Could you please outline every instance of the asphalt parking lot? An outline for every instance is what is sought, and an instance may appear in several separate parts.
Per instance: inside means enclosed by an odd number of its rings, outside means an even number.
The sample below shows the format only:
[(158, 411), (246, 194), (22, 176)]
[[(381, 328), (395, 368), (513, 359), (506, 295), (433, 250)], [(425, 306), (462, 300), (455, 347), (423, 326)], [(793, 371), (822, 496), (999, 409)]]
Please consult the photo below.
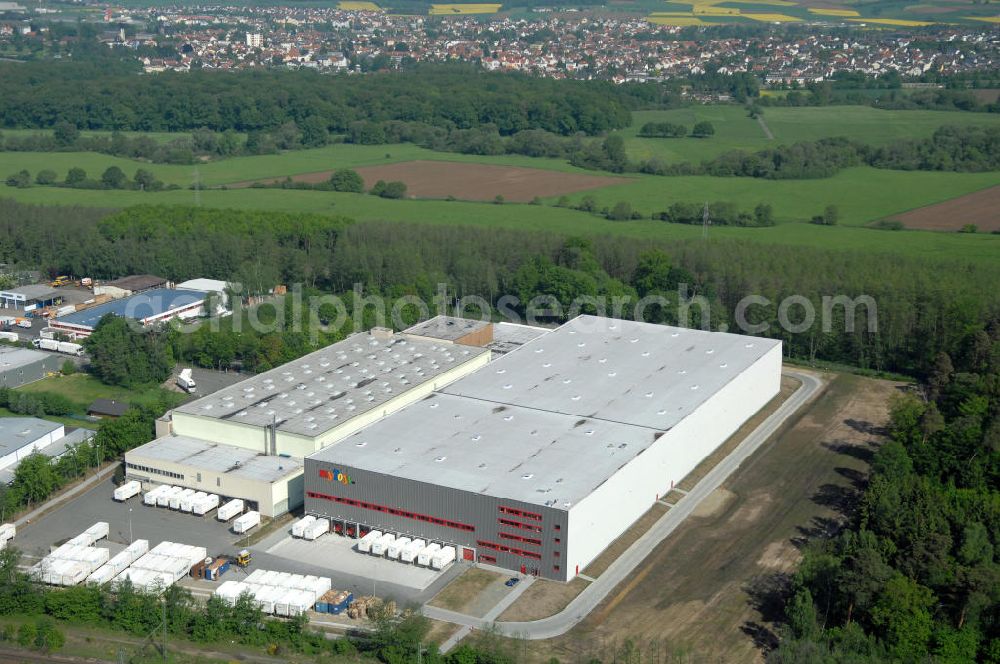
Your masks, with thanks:
[[(114, 487), (110, 479), (101, 482), (68, 503), (21, 527), (13, 543), (24, 553), (27, 563), (33, 563), (49, 552), (52, 545), (60, 543), (78, 534), (97, 521), (107, 521), (110, 527), (107, 546), (113, 551), (135, 539), (148, 539), (151, 547), (165, 540), (206, 547), (209, 555), (234, 555), (245, 546), (245, 538), (232, 533), (228, 524), (217, 521), (212, 511), (206, 518), (146, 505), (138, 496), (122, 504), (111, 499)], [(427, 601), (465, 568), (466, 563), (457, 563), (442, 572), (435, 572), (386, 560), (379, 560), (350, 550), (354, 542), (330, 533), (312, 544), (295, 540), (290, 544), (282, 544), (290, 535), (290, 527), (264, 538), (259, 545), (250, 546), (254, 561), (249, 570), (256, 568), (331, 577), (334, 588), (349, 590), (357, 594), (371, 594), (374, 586), (379, 596), (394, 599), (403, 604), (421, 604)]]

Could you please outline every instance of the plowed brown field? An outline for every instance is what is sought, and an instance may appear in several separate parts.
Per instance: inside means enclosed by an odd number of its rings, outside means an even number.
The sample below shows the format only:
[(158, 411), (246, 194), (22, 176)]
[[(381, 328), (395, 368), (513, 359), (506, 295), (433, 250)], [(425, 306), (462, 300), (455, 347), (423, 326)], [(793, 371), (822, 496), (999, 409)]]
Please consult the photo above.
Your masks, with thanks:
[(909, 229), (956, 231), (969, 224), (975, 224), (981, 232), (1000, 231), (1000, 185), (897, 215), (890, 218), (901, 222)]

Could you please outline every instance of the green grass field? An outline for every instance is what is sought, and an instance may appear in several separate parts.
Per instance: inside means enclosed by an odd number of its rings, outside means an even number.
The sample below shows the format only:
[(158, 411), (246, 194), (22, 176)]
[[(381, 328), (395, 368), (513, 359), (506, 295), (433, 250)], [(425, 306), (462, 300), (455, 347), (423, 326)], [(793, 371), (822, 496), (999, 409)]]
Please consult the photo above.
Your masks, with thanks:
[(34, 175), (41, 169), (53, 169), (62, 179), (71, 167), (80, 167), (87, 171), (89, 177), (96, 179), (110, 166), (116, 165), (131, 177), (138, 168), (149, 170), (165, 183), (189, 186), (195, 181), (196, 173), (204, 186), (211, 187), (250, 180), (280, 177), (347, 167), (357, 167), (422, 159), (530, 167), (569, 172), (591, 172), (578, 169), (561, 160), (532, 158), (518, 155), (482, 156), (435, 152), (410, 144), (376, 145), (337, 144), (321, 148), (286, 152), (280, 154), (240, 157), (195, 165), (151, 164), (129, 159), (88, 152), (0, 152), (0, 180), (24, 168)]
[(60, 394), (79, 405), (81, 414), (85, 413), (87, 406), (100, 397), (129, 403), (160, 398), (166, 398), (178, 404), (185, 399), (186, 395), (156, 387), (145, 387), (133, 390), (127, 388), (107, 385), (91, 375), (82, 372), (69, 375), (57, 374), (17, 388), (22, 391), (36, 393), (44, 392)]
[[(366, 195), (274, 189), (221, 190), (217, 188), (229, 183), (335, 169), (422, 159), (530, 167), (585, 174), (562, 160), (529, 158), (516, 155), (489, 157), (434, 152), (410, 144), (369, 146), (338, 144), (318, 149), (232, 159), (189, 166), (150, 164), (92, 153), (0, 153), (0, 195), (32, 203), (120, 207), (141, 204), (200, 204), (215, 207), (253, 208), (340, 214), (357, 219), (546, 230), (567, 234), (620, 234), (652, 239), (698, 238), (701, 228), (650, 221), (610, 222), (603, 218), (553, 206), (557, 197), (548, 198), (543, 206), (421, 200), (392, 201)], [(1000, 184), (1000, 173), (907, 172), (855, 167), (826, 179), (778, 181), (742, 178), (630, 176), (625, 183), (571, 195), (573, 202), (592, 194), (603, 208), (624, 200), (646, 216), (664, 210), (673, 202), (731, 201), (748, 210), (760, 202), (772, 204), (779, 226), (765, 229), (712, 228), (711, 236), (744, 238), (753, 241), (996, 261), (1000, 247), (1000, 237), (960, 235), (956, 233), (888, 232), (860, 228), (875, 220)], [(671, 161), (698, 161), (732, 148), (757, 149), (777, 143), (844, 135), (874, 144), (897, 138), (927, 136), (943, 124), (994, 124), (1000, 121), (996, 115), (929, 111), (884, 111), (866, 107), (768, 108), (764, 116), (776, 139), (768, 142), (759, 124), (739, 106), (715, 105), (635, 114), (634, 126), (624, 131), (631, 158), (646, 158), (654, 154)], [(150, 169), (163, 181), (186, 188), (162, 192), (80, 190), (46, 187), (15, 189), (2, 184), (2, 178), (23, 168), (35, 173), (47, 167), (62, 175), (72, 166), (82, 167), (95, 179), (110, 165), (117, 165), (130, 175), (139, 167)], [(639, 139), (634, 135), (644, 122), (655, 120), (692, 124), (704, 118), (714, 123), (717, 133), (712, 139)], [(823, 228), (804, 223), (830, 203), (838, 206), (841, 218), (837, 228)], [(194, 180), (196, 172), (207, 188), (197, 196), (187, 188)]]
[[(662, 241), (701, 237), (701, 227), (646, 220), (616, 222), (570, 209), (542, 206), (431, 200), (387, 200), (368, 195), (272, 189), (247, 189), (238, 191), (208, 190), (201, 192), (201, 204), (205, 206), (341, 214), (362, 221), (374, 220), (547, 231), (565, 235), (619, 235)], [(713, 238), (737, 238), (754, 243), (795, 245), (880, 253), (893, 253), (926, 258), (957, 258), (970, 261), (995, 263), (1000, 255), (1000, 237), (982, 234), (936, 233), (916, 231), (878, 231), (845, 224), (833, 227), (820, 227), (803, 223), (784, 223), (774, 227), (755, 229), (714, 226), (709, 234)], [(0, 189), (0, 193), (11, 193), (24, 202), (120, 207), (145, 203), (181, 204), (190, 205), (194, 202), (193, 192), (187, 190), (157, 193), (61, 190), (38, 187), (24, 190)], [(610, 201), (621, 200), (620, 194), (605, 195)], [(662, 180), (643, 177), (654, 186)], [(755, 180), (746, 184), (751, 188), (763, 183)], [(734, 196), (726, 196), (726, 200), (740, 200)], [(813, 181), (821, 187), (825, 180)], [(634, 186), (651, 186), (637, 182)]]
[[(656, 156), (667, 162), (698, 162), (735, 149), (751, 151), (801, 141), (811, 141), (826, 137), (845, 136), (871, 145), (882, 145), (897, 139), (926, 138), (942, 125), (961, 125), (999, 126), (1000, 118), (997, 114), (915, 110), (911, 111), (883, 110), (865, 106), (795, 107), (764, 108), (763, 119), (775, 138), (769, 141), (757, 120), (750, 118), (743, 107), (732, 105), (703, 105), (665, 111), (641, 111), (633, 113), (633, 125), (622, 131), (630, 158), (638, 160)], [(671, 122), (687, 126), (689, 130), (695, 123), (704, 120), (712, 122), (717, 134), (707, 139), (683, 138), (679, 139), (639, 138), (637, 133), (646, 122)]]

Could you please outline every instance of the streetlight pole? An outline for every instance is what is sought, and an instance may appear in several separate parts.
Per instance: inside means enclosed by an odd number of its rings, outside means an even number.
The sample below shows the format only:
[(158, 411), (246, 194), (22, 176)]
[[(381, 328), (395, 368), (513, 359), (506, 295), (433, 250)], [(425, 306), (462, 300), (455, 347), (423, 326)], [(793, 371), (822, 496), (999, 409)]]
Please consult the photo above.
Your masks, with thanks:
[(131, 506), (129, 509), (129, 525), (130, 541), (130, 545), (134, 543), (132, 525), (132, 512), (133, 510)]

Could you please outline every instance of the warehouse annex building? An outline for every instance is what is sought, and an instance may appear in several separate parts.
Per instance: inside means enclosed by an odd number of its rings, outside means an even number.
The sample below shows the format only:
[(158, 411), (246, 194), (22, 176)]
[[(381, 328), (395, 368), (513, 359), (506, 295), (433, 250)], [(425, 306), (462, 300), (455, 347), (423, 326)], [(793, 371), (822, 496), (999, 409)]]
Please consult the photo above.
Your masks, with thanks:
[(332, 519), (343, 528), (374, 529), (458, 546), (459, 557), (563, 581), (571, 579), (779, 391), (782, 347), (778, 341), (602, 318), (583, 316), (525, 343), (481, 369), (311, 455), (305, 461), (306, 512)]
[(0, 387), (15, 388), (44, 378), (47, 374), (59, 371), (60, 367), (65, 361), (65, 357), (30, 349), (13, 346), (0, 345)]
[[(303, 504), (302, 482), (303, 458), (408, 405), (487, 364), (491, 353), (488, 349), (413, 338), (377, 327), (369, 333), (357, 334), (284, 365), (178, 407), (172, 412), (169, 425), (158, 439), (125, 454), (127, 476), (151, 482), (174, 484), (249, 501), (266, 516), (275, 516)], [(228, 458), (234, 461), (227, 466), (216, 460)]]

